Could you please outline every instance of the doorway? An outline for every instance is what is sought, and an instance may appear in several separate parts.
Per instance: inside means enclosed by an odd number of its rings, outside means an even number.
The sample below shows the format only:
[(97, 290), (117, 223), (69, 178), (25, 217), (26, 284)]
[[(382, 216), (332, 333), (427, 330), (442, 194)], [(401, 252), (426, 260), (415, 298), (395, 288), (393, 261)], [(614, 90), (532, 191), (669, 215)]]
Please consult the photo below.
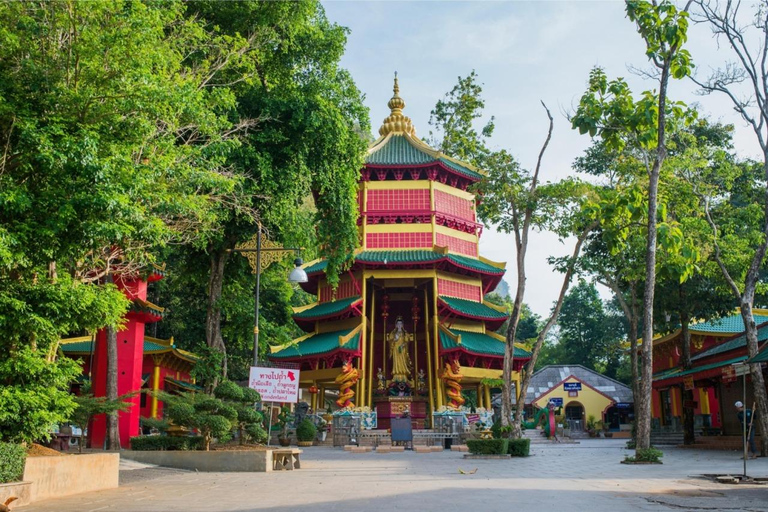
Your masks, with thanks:
[(570, 429), (573, 430), (584, 430), (584, 408), (581, 403), (573, 401), (568, 403), (565, 408), (565, 417)]

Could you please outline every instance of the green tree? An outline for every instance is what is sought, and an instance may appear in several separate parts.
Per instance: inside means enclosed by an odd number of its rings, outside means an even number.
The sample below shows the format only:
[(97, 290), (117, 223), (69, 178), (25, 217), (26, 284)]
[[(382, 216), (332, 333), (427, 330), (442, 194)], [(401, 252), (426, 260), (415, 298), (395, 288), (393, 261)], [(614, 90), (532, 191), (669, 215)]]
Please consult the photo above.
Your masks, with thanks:
[(643, 361), (640, 394), (635, 397), (637, 424), (637, 450), (650, 448), (652, 372), (653, 308), (655, 284), (657, 238), (659, 177), (667, 154), (667, 117), (669, 113), (682, 117), (686, 115), (681, 104), (668, 102), (667, 89), (670, 78), (684, 79), (691, 71), (690, 53), (682, 47), (687, 38), (688, 19), (687, 8), (680, 10), (669, 1), (655, 2), (626, 0), (627, 17), (636, 24), (638, 32), (646, 45), (646, 55), (657, 72), (658, 93), (646, 91), (639, 100), (635, 100), (624, 80), (618, 79), (610, 82), (599, 68), (592, 71), (588, 90), (581, 99), (571, 124), (581, 132), (602, 138), (613, 148), (622, 148), (630, 140), (646, 151), (648, 156), (648, 203), (643, 304)]
[(111, 400), (105, 397), (93, 397), (90, 380), (81, 384), (80, 393), (73, 398), (76, 406), (67, 421), (80, 429), (80, 433), (78, 445), (78, 452), (82, 453), (83, 446), (86, 444), (85, 433), (92, 420), (95, 416), (106, 414), (111, 414), (126, 410), (133, 405), (129, 402), (124, 401), (131, 397), (133, 393), (121, 396), (116, 400)]
[[(713, 70), (707, 79), (691, 77), (701, 87), (702, 94), (721, 93), (732, 102), (734, 109), (752, 130), (762, 151), (759, 172), (753, 173), (753, 179), (762, 181), (762, 194), (768, 193), (768, 74), (765, 63), (768, 58), (768, 49), (763, 41), (768, 37), (768, 11), (764, 2), (759, 2), (751, 16), (753, 22), (744, 24), (740, 3), (729, 0), (722, 2), (712, 2), (696, 0), (698, 20), (707, 24), (723, 47), (730, 49), (733, 60), (728, 62), (721, 68)], [(764, 200), (751, 203), (752, 219), (761, 219), (759, 228), (746, 218), (749, 230), (731, 224), (730, 220), (739, 215), (728, 215), (731, 204), (726, 200), (720, 213), (726, 213), (722, 218), (715, 213), (717, 199), (735, 192), (727, 189), (720, 192), (702, 193), (702, 200), (713, 235), (714, 257), (733, 296), (738, 302), (745, 329), (748, 354), (753, 358), (759, 350), (756, 324), (752, 312), (759, 286), (768, 244), (768, 203)], [(768, 393), (761, 366), (752, 364), (749, 369), (757, 408), (756, 418), (762, 435), (761, 456), (768, 456)], [(734, 267), (729, 255), (732, 251), (743, 264)], [(740, 231), (741, 238), (733, 237)]]
[(256, 443), (262, 443), (267, 440), (267, 432), (262, 428), (263, 419), (262, 415), (255, 408), (257, 403), (261, 401), (260, 393), (250, 388), (244, 388), (231, 381), (224, 381), (218, 385), (214, 392), (215, 397), (223, 401), (232, 407), (236, 412), (236, 418), (234, 422), (234, 428), (238, 431), (240, 445), (244, 444), (247, 438)]

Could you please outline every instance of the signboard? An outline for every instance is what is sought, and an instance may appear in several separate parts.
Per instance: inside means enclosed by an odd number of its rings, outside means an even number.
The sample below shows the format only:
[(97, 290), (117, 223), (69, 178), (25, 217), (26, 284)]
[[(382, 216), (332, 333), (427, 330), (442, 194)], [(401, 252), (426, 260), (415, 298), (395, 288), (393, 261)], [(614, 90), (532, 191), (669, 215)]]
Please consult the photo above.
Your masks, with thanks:
[(727, 365), (722, 368), (722, 376), (723, 382), (727, 384), (736, 381), (736, 375), (734, 367), (731, 365)]
[(581, 382), (567, 382), (563, 384), (563, 387), (564, 391), (580, 391), (582, 390), (582, 386)]
[(468, 414), (466, 417), (469, 424), (473, 424), (478, 422), (480, 418), (478, 414)]
[(259, 392), (263, 402), (295, 403), (298, 401), (299, 387), (299, 370), (275, 368), (255, 367), (250, 367), (249, 387)]
[(617, 402), (615, 405), (616, 409), (617, 408), (625, 409), (632, 408), (632, 403)]
[(551, 404), (555, 407), (562, 407), (563, 405), (563, 398), (559, 397), (555, 397), (557, 398), (550, 398), (549, 403), (550, 404)]
[(578, 391), (569, 391), (568, 394), (569, 397), (578, 397)]
[(694, 385), (693, 376), (687, 376), (683, 379), (685, 391), (686, 390), (692, 390), (694, 389)]

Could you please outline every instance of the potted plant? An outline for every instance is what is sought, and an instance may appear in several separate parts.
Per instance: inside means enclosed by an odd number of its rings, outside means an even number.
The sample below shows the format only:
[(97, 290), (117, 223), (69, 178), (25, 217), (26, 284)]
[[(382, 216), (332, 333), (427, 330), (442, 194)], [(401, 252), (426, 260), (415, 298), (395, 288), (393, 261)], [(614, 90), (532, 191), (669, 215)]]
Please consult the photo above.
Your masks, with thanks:
[(279, 444), (284, 447), (290, 446), (290, 436), (291, 434), (289, 430), (289, 414), (290, 410), (288, 406), (283, 406), (280, 413), (277, 417), (279, 430), (278, 439)]
[(296, 429), (296, 434), (298, 445), (303, 447), (312, 446), (317, 434), (317, 428), (309, 418), (305, 418), (298, 426)]
[(587, 421), (587, 425), (586, 425), (589, 437), (594, 438), (598, 436), (598, 430), (602, 427), (600, 426), (601, 422), (598, 421), (594, 415), (589, 415)]
[(321, 419), (317, 426), (318, 433), (320, 437), (320, 441), (323, 442), (326, 440), (328, 429), (328, 422), (323, 419)]
[(333, 418), (332, 410), (330, 406), (328, 406), (326, 410), (326, 413), (321, 417), (329, 424), (330, 424)]

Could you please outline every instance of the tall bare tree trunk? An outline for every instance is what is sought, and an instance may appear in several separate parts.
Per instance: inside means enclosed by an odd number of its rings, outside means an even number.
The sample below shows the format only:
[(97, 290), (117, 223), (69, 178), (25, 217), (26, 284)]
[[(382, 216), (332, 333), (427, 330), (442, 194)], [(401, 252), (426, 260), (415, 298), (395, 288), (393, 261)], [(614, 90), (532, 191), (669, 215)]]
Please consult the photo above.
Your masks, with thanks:
[[(106, 388), (106, 396), (108, 400), (116, 400), (118, 397), (118, 355), (117, 332), (114, 326), (106, 326), (106, 333), (107, 363)], [(114, 411), (107, 415), (107, 450), (120, 450), (120, 446), (118, 412)], [(113, 281), (111, 274), (107, 278), (108, 282), (112, 283)]]
[(585, 229), (579, 236), (567, 268), (556, 304), (551, 314), (544, 327), (538, 335), (534, 346), (532, 352), (531, 358), (526, 367), (526, 371), (521, 383), (521, 388), (519, 397), (517, 401), (515, 419), (513, 426), (512, 433), (513, 437), (518, 438), (522, 436), (522, 420), (528, 386), (534, 372), (537, 359), (544, 341), (551, 328), (556, 322), (560, 312), (565, 295), (569, 287), (575, 269), (575, 265), (584, 241), (592, 230), (596, 228), (599, 223), (594, 223)]
[[(221, 332), (221, 310), (220, 301), (222, 296), (225, 266), (229, 258), (230, 252), (225, 248), (212, 252), (210, 257), (211, 263), (208, 290), (208, 300), (206, 318), (206, 339), (207, 345), (220, 351), (224, 354), (224, 359), (222, 367), (222, 376), (225, 380), (227, 376), (227, 370), (226, 347)], [(212, 384), (215, 388), (216, 381)]]

